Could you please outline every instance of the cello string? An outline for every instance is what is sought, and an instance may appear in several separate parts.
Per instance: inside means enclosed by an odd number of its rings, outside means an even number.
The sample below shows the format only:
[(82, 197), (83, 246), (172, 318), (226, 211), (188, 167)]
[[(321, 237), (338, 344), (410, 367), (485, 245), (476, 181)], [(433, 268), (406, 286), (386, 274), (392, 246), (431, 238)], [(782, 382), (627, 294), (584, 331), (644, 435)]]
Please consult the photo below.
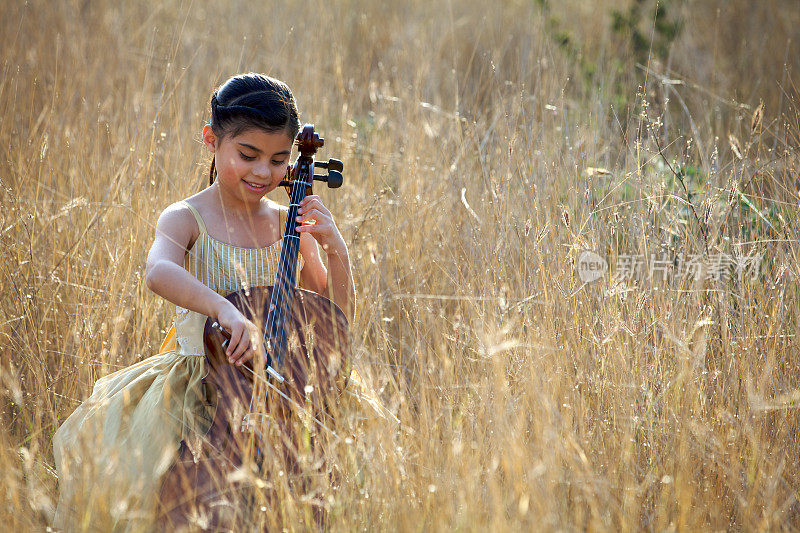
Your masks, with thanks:
[[(294, 276), (290, 276), (292, 262), (296, 260), (299, 246), (292, 242), (292, 238), (299, 240), (296, 230), (292, 231), (287, 229), (291, 227), (293, 211), (296, 218), (298, 204), (305, 195), (305, 188), (308, 184), (302, 178), (306, 176), (299, 176), (293, 185), (289, 211), (287, 218), (287, 227), (284, 231), (283, 243), (279, 260), (279, 276), (275, 287), (270, 300), (270, 320), (265, 325), (261, 335), (267, 342), (267, 346), (273, 346), (280, 350), (284, 343), (286, 337), (285, 326), (282, 331), (276, 331), (276, 325), (284, 321), (287, 315), (288, 297), (292, 278), (296, 278), (296, 271)], [(276, 365), (278, 364), (277, 358), (274, 358)], [(281, 277), (280, 273), (287, 273)]]
[[(296, 215), (299, 202), (303, 195), (302, 185), (296, 183), (293, 190), (287, 223), (287, 229), (285, 239), (285, 246), (282, 254), (283, 258), (281, 269), (282, 274), (277, 289), (276, 305), (271, 326), (272, 339), (274, 343), (274, 348), (277, 352), (276, 364), (282, 363), (283, 348), (286, 326), (285, 322), (289, 314), (288, 309), (290, 301), (290, 293), (294, 271), (292, 264), (296, 257), (297, 244), (295, 240), (299, 239), (291, 225), (296, 223), (293, 219)], [(302, 179), (298, 179), (299, 183), (303, 183)]]
[(290, 204), (286, 227), (284, 233), (280, 259), (279, 263), (278, 280), (281, 283), (276, 283), (276, 291), (274, 295), (271, 304), (275, 304), (272, 308), (272, 324), (270, 324), (271, 333), (274, 334), (274, 327), (277, 317), (282, 310), (283, 298), (283, 284), (286, 277), (287, 268), (289, 264), (289, 259), (288, 255), (291, 248), (290, 242), (291, 234), (290, 228), (292, 211), (292, 205), (297, 203), (296, 198), (298, 188), (295, 184), (292, 189), (292, 194), (290, 200)]
[(287, 264), (285, 272), (288, 273), (281, 282), (280, 293), (282, 297), (280, 308), (280, 316), (281, 320), (275, 324), (283, 324), (283, 327), (278, 327), (275, 332), (276, 336), (275, 342), (279, 350), (283, 351), (285, 344), (288, 327), (285, 321), (290, 320), (291, 314), (290, 306), (294, 295), (290, 295), (289, 291), (293, 291), (294, 279), (291, 266), (296, 264), (297, 243), (292, 242), (287, 251)]
[[(292, 265), (296, 264), (299, 247), (299, 237), (296, 230), (285, 231), (284, 244), (281, 255), (280, 270), (284, 275), (279, 278), (280, 284), (276, 288), (277, 294), (274, 300), (275, 304), (272, 322), (269, 326), (272, 340), (280, 352), (286, 340), (286, 327), (276, 329), (276, 324), (284, 323), (290, 315), (290, 304), (293, 299), (289, 292), (293, 287), (296, 276), (296, 267), (291, 268)], [(293, 219), (297, 216), (297, 209), (301, 200), (305, 197), (305, 193), (308, 183), (303, 180), (306, 176), (300, 175), (293, 186), (289, 215), (287, 219), (287, 226), (291, 228), (290, 224), (295, 223)]]
[(275, 281), (282, 282), (275, 284), (275, 289), (271, 296), (269, 317), (271, 318), (271, 323), (265, 324), (264, 337), (269, 332), (271, 336), (274, 336), (274, 328), (276, 316), (280, 313), (280, 307), (282, 304), (282, 285), (284, 276), (280, 274), (285, 272), (288, 264), (287, 255), (289, 247), (289, 235), (288, 226), (291, 222), (291, 204), (295, 203), (295, 195), (297, 187), (293, 186), (289, 212), (287, 219), (287, 226), (284, 230), (283, 240), (278, 268), (278, 279)]

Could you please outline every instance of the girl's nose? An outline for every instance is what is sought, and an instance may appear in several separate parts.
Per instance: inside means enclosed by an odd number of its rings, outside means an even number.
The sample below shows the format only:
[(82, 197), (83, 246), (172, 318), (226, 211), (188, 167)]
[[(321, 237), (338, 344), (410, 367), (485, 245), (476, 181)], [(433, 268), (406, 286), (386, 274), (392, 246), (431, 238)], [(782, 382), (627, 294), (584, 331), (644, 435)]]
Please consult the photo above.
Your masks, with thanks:
[(259, 163), (253, 167), (253, 174), (260, 177), (267, 177), (269, 174), (269, 168), (268, 164), (264, 163)]

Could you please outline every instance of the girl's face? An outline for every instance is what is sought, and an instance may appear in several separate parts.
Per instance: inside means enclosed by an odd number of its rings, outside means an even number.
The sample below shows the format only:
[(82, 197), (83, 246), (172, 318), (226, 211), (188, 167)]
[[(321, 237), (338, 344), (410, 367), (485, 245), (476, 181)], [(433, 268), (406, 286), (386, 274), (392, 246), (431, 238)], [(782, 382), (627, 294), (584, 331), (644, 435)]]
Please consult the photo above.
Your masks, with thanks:
[(276, 188), (280, 182), (286, 175), (293, 139), (283, 132), (268, 132), (256, 128), (247, 130), (235, 136), (226, 136), (221, 139), (215, 135), (210, 126), (205, 126), (203, 133), (204, 143), (214, 155), (218, 186), (230, 194), (245, 202), (258, 201), (267, 193)]

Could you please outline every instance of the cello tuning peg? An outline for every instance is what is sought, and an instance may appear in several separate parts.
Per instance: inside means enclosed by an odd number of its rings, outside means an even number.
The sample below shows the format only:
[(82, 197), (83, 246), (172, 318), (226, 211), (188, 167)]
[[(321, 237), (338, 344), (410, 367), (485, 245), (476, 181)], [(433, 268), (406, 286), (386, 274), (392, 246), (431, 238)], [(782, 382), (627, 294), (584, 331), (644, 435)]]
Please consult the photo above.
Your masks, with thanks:
[(316, 168), (321, 168), (339, 172), (343, 172), (343, 165), (342, 161), (331, 157), (328, 161), (315, 161), (314, 164)]
[(328, 170), (333, 171), (335, 171), (341, 173), (343, 170), (343, 164), (341, 160), (330, 158), (328, 162)]
[(317, 181), (322, 181), (326, 182), (329, 188), (340, 188), (343, 182), (343, 178), (342, 173), (331, 169), (327, 175), (314, 175), (313, 179)]
[[(339, 188), (343, 183), (343, 176), (341, 172), (334, 169), (330, 169), (328, 175), (327, 183), (329, 188)], [(340, 164), (341, 169), (341, 161)]]

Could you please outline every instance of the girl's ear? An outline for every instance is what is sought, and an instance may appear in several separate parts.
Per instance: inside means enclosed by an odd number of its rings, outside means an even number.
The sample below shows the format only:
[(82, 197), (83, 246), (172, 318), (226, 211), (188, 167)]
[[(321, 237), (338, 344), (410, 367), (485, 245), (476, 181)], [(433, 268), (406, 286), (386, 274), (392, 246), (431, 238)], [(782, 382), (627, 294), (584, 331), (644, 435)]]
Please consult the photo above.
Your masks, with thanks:
[(212, 129), (210, 125), (206, 124), (202, 131), (202, 138), (204, 143), (211, 153), (215, 153), (216, 149), (217, 142), (217, 138)]

